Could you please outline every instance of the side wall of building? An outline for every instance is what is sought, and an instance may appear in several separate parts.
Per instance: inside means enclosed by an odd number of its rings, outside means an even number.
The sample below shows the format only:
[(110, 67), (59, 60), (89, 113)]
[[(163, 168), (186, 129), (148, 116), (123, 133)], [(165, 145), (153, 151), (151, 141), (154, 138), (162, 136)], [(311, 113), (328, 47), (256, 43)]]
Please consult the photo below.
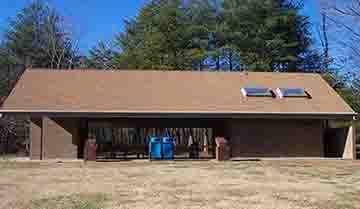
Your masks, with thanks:
[(35, 160), (40, 160), (42, 156), (41, 154), (42, 150), (42, 128), (43, 122), (42, 118), (31, 118), (30, 129), (30, 154), (29, 152), (30, 159)]
[(346, 136), (346, 140), (344, 150), (342, 157), (343, 159), (356, 160), (356, 129), (354, 124), (353, 124), (348, 128)]
[(79, 132), (79, 120), (72, 118), (52, 118), (45, 117), (41, 118), (31, 118), (31, 134), (30, 157), (32, 159), (77, 159), (78, 157), (78, 146), (80, 141)]
[(230, 140), (232, 157), (302, 157), (324, 157), (323, 134), (323, 124), (321, 120), (282, 120), (260, 119), (254, 120), (250, 119), (248, 120), (235, 120), (229, 121), (228, 130)]
[[(254, 119), (240, 119), (203, 121), (194, 119), (194, 124), (190, 123), (189, 120), (176, 120), (172, 121), (164, 120), (143, 120), (117, 120), (113, 122), (125, 127), (132, 127), (137, 124), (145, 127), (156, 126), (166, 127), (175, 126), (185, 126), (183, 127), (196, 126), (213, 127), (216, 136), (225, 136), (229, 137), (232, 157), (242, 157), (246, 158), (251, 157), (324, 157), (324, 133), (323, 120), (296, 120)], [(55, 158), (76, 159), (81, 155), (81, 146), (80, 120), (75, 118), (32, 118), (30, 135), (31, 139), (30, 146), (30, 159), (51, 159)], [(350, 128), (343, 152), (342, 158), (353, 159), (355, 154), (355, 132), (353, 128)]]

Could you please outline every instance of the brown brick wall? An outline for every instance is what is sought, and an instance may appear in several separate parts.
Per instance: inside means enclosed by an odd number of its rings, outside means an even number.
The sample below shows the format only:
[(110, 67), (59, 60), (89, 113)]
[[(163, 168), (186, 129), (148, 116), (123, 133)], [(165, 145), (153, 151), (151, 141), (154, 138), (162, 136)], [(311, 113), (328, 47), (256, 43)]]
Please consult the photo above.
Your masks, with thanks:
[(79, 129), (79, 123), (77, 119), (71, 118), (49, 118), (45, 117), (43, 122), (44, 156), (45, 159), (60, 158), (70, 158), (76, 159), (78, 155)]
[(234, 120), (229, 123), (229, 134), (232, 153), (232, 157), (324, 157), (323, 134), (322, 121), (318, 120), (311, 120), (307, 121), (301, 120), (267, 120), (263, 119), (249, 120)]
[[(74, 118), (50, 118), (45, 117), (41, 118), (31, 118), (31, 131), (30, 135), (31, 139), (30, 150), (30, 158), (33, 159), (41, 159), (52, 159), (57, 158), (62, 159), (76, 159), (78, 156), (79, 132), (79, 120)], [(42, 155), (40, 154), (42, 149)]]
[(39, 160), (41, 155), (40, 156), (41, 150), (41, 145), (42, 119), (40, 118), (31, 118), (30, 129), (30, 159), (35, 160)]
[(356, 159), (356, 129), (355, 125), (353, 125), (348, 128), (346, 136), (346, 141), (344, 149), (343, 156), (342, 154), (343, 159), (347, 159), (354, 160)]

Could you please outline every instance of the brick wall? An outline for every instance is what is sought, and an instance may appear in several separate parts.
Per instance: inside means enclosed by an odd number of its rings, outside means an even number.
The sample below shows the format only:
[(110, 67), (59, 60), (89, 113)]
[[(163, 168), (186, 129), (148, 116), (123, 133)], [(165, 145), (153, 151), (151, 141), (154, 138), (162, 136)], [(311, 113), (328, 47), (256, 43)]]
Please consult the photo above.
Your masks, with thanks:
[(41, 159), (41, 146), (42, 128), (42, 118), (31, 118), (30, 129), (30, 159), (34, 160), (38, 160)]
[(318, 120), (310, 120), (306, 121), (302, 120), (289, 120), (251, 119), (245, 120), (233, 120), (228, 123), (232, 157), (324, 157), (323, 134), (322, 121)]
[(356, 159), (356, 128), (354, 124), (353, 124), (347, 129), (346, 140), (343, 155), (342, 154), (343, 159), (357, 160)]
[(31, 128), (31, 150), (30, 155), (31, 159), (40, 159), (40, 154), (42, 149), (42, 155), (43, 159), (52, 159), (56, 158), (63, 159), (76, 159), (78, 156), (79, 132), (79, 120), (72, 118), (49, 118), (45, 117), (41, 119), (32, 119)]

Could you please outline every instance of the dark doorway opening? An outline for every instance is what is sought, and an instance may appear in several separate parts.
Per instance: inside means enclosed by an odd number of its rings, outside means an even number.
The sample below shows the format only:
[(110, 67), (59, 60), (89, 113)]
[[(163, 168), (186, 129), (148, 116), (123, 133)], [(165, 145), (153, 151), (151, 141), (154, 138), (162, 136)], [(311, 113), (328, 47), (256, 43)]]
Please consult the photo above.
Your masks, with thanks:
[(324, 156), (327, 158), (342, 158), (343, 156), (344, 151), (345, 147), (348, 128), (330, 128), (326, 130), (324, 140)]
[[(154, 136), (160, 137), (169, 136), (173, 138), (174, 142), (174, 149), (175, 159), (188, 159), (190, 156), (190, 149), (194, 147), (190, 145), (196, 144), (199, 151), (199, 159), (214, 159), (214, 128), (201, 127), (199, 128), (164, 128), (165, 123), (160, 127), (153, 128), (148, 125), (145, 127), (137, 127), (132, 124), (128, 124), (127, 127), (116, 122), (110, 121), (105, 121), (93, 120), (88, 122), (88, 137), (96, 139), (98, 147), (97, 150), (97, 158), (106, 160), (127, 159), (148, 159), (148, 146), (150, 138)], [(167, 125), (174, 125), (170, 123)]]

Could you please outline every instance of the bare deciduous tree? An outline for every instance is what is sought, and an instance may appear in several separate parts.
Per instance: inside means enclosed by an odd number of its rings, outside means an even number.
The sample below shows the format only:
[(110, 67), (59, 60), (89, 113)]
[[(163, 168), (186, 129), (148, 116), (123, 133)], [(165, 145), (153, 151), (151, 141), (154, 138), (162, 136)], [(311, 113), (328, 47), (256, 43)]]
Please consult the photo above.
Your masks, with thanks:
[(40, 39), (38, 44), (47, 54), (50, 58), (50, 69), (57, 69), (66, 68), (70, 69), (73, 67), (78, 48), (78, 39), (75, 39), (75, 36), (70, 24), (67, 24), (62, 17), (57, 14), (55, 10), (50, 10), (49, 14), (45, 20), (44, 27), (43, 38)]
[(344, 0), (340, 1), (334, 0), (320, 0), (323, 17), (325, 17), (328, 22), (327, 24), (329, 28), (329, 38), (336, 43), (336, 46), (333, 46), (333, 50), (336, 51), (337, 60), (339, 61), (346, 62), (347, 66), (351, 66), (351, 68), (360, 68), (360, 0)]

